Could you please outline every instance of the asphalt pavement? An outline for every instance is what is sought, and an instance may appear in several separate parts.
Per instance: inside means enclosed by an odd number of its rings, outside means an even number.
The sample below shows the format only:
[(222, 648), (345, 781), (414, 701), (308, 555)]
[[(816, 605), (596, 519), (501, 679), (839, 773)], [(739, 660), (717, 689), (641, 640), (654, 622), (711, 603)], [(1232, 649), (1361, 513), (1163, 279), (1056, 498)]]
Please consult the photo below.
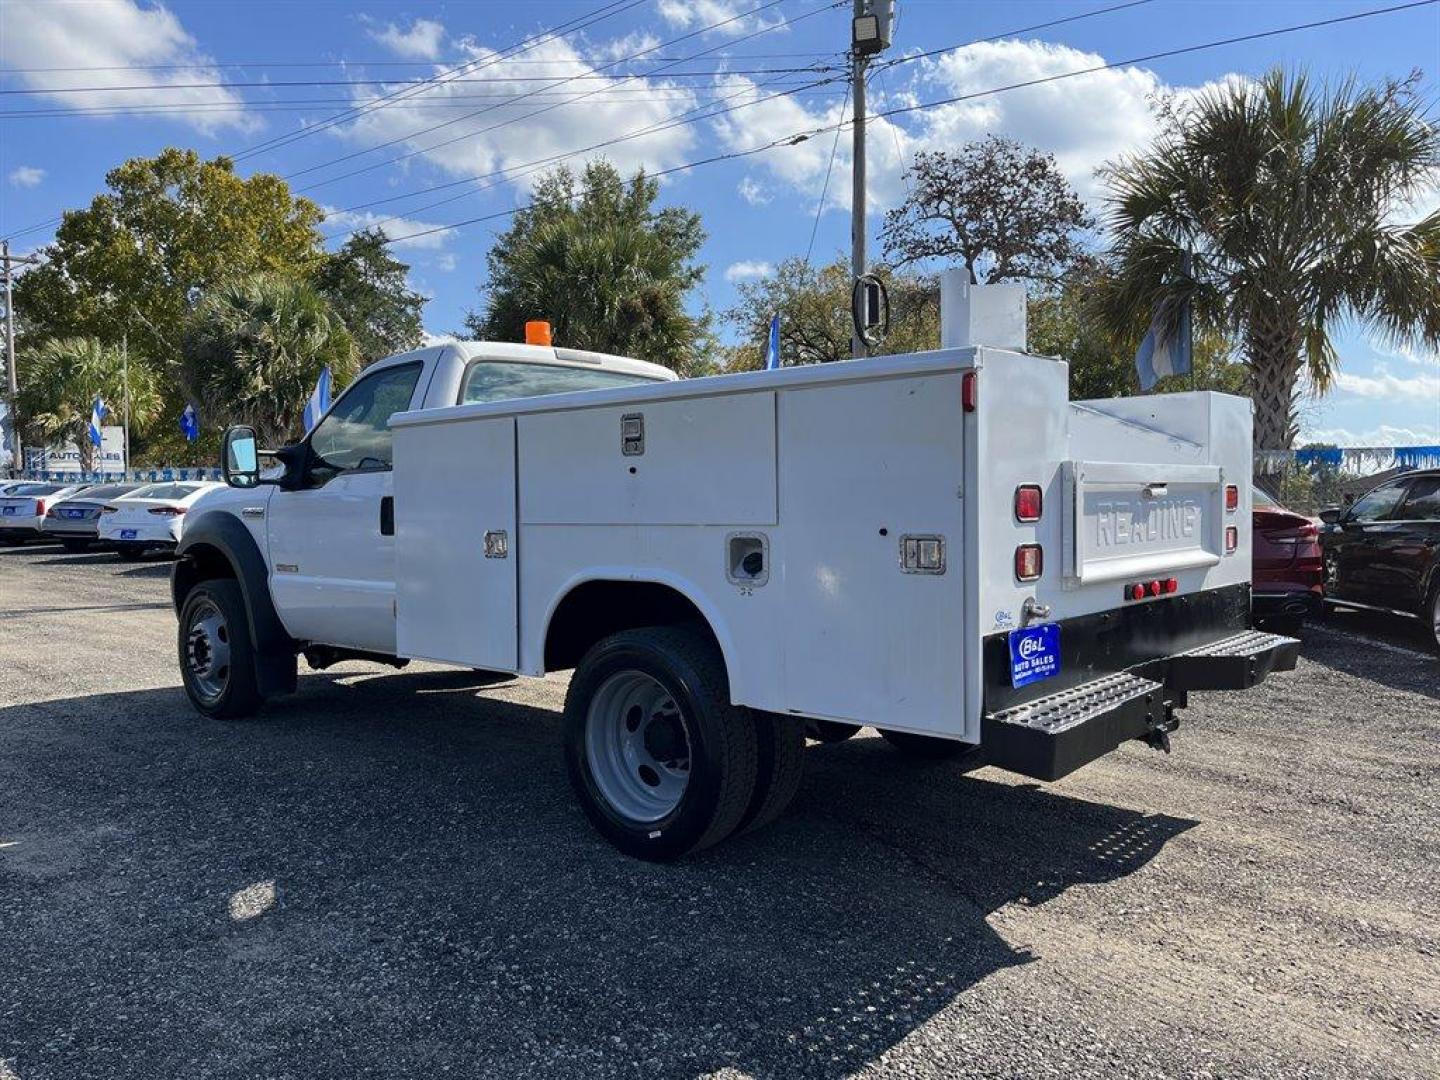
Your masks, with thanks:
[(1134, 743), (1057, 784), (1042, 786), (993, 770), (907, 763), (872, 734), (807, 752), (807, 777), (792, 809), (778, 824), (669, 867), (627, 860), (598, 839), (570, 798), (557, 742), (564, 678), (477, 687), (473, 675), (417, 664), (399, 673), (357, 662), (301, 677), (300, 690), (255, 720), (224, 725), (192, 714), (179, 687), (166, 564), (34, 548), (0, 550), (0, 1080), (426, 1077), (1436, 1077), (1440, 1063), (1440, 663), (1401, 627), (1347, 617), (1311, 634), (1298, 669), (1246, 694), (1194, 695), (1169, 757)]

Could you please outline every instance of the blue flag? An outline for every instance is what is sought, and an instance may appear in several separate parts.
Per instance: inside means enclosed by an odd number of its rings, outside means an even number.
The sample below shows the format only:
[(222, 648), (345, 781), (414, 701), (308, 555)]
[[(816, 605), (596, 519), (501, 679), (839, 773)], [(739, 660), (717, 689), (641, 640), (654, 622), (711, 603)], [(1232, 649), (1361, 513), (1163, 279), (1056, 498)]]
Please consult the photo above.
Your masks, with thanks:
[(97, 396), (94, 401), (91, 418), (88, 427), (88, 436), (91, 443), (97, 447), (102, 447), (103, 441), (102, 423), (108, 411), (107, 407), (101, 398)]
[(331, 386), (332, 376), (331, 369), (327, 366), (322, 370), (314, 390), (305, 407), (303, 417), (305, 430), (307, 434), (317, 425), (331, 404)]
[(779, 369), (780, 365), (780, 322), (778, 312), (771, 318), (765, 354), (765, 370)]
[(187, 404), (180, 417), (179, 426), (187, 441), (193, 442), (198, 439), (199, 429), (198, 416), (193, 404)]
[[(1162, 377), (1180, 375), (1191, 372), (1193, 339), (1190, 302), (1167, 299), (1157, 304), (1150, 326), (1137, 351), (1135, 358), (1137, 373), (1142, 391), (1149, 393)], [(1187, 250), (1182, 259), (1181, 280), (1192, 278), (1192, 256)]]

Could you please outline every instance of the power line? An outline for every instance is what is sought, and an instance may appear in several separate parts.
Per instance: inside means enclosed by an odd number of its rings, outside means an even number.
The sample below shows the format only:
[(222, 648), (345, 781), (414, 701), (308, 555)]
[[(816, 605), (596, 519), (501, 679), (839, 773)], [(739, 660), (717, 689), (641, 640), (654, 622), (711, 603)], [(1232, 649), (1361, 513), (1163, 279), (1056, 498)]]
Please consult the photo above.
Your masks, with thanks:
[[(909, 113), (1014, 90), (1086, 75), (1116, 67), (1188, 54), (1238, 43), (1269, 38), (1437, 4), (1440, 0), (1411, 0), (1406, 3), (1264, 31), (1152, 53), (1142, 56), (952, 97), (892, 108), (876, 114), (871, 119)], [(651, 176), (662, 176), (703, 165), (744, 158), (789, 145), (795, 145), (819, 134), (853, 125), (853, 119), (834, 125), (827, 125), (777, 138), (757, 147), (717, 155), (650, 173)], [(445, 225), (431, 227), (386, 240), (392, 244), (419, 238), (514, 214), (531, 205), (527, 204)]]
[(534, 35), (490, 55), (435, 75), (417, 84), (409, 84), (355, 108), (344, 110), (320, 122), (290, 133), (262, 141), (232, 156), (236, 162), (246, 160), (261, 153), (294, 143), (351, 119), (374, 112), (414, 96), (426, 87), (441, 84), (452, 76), (457, 77), (486, 69), (529, 51), (543, 43), (592, 26), (638, 6), (646, 0), (609, 0), (605, 4), (584, 15), (563, 22), (554, 28)]
[[(649, 134), (654, 134), (674, 126), (679, 126), (679, 123), (671, 123), (658, 128), (654, 125), (575, 151), (553, 155), (547, 158), (513, 167), (508, 170), (499, 170), (433, 185), (403, 194), (375, 200), (348, 208), (343, 212), (348, 213), (416, 196), (502, 175), (508, 171), (524, 169), (531, 165), (545, 164), (612, 145)], [(1151, 2), (1151, 0), (1129, 0), (1129, 2), (1090, 11), (1030, 27), (1013, 30), (993, 37), (966, 42), (962, 45), (949, 47), (953, 49), (994, 39), (994, 37), (1006, 37), (1027, 32), (1047, 25), (1072, 22), (1082, 19), (1101, 15)], [(783, 95), (777, 94), (751, 102), (747, 102), (705, 117), (697, 117), (687, 123), (720, 115)], [(467, 191), (458, 196), (441, 200), (411, 209), (408, 213), (415, 213), (454, 201), (458, 198), (464, 197), (472, 193)], [(817, 9), (791, 21), (793, 22), (825, 9)], [(481, 191), (488, 190), (497, 185), (491, 184), (476, 190)], [(818, 86), (834, 80), (826, 80), (814, 85)], [(845, 0), (839, 0), (839, 7)]]
[[(428, 67), (446, 65), (462, 65), (474, 61), (461, 58), (422, 60), (377, 60), (338, 58), (333, 60), (313, 61), (213, 61), (190, 63), (14, 68), (0, 68), (0, 77), (17, 74), (65, 73), (96, 71), (164, 70), (189, 70), (204, 71), (228, 68), (246, 69), (317, 68), (336, 66), (377, 67)], [(829, 55), (823, 52), (768, 52), (749, 54), (726, 54), (729, 60), (813, 58)], [(515, 59), (510, 62), (518, 64), (589, 64), (587, 60), (579, 58), (573, 60)], [(646, 62), (665, 62), (673, 57), (650, 57)]]
[(803, 263), (808, 267), (828, 194), (828, 187), (836, 158), (841, 134), (845, 121), (845, 113), (848, 102), (848, 87), (846, 97), (842, 97), (842, 107), (840, 115), (840, 122), (836, 127), (835, 136), (814, 220)]
[[(471, 131), (426, 147), (410, 151), (327, 179), (298, 190), (309, 190), (440, 149), (543, 114), (565, 105), (594, 97), (612, 88), (607, 86), (579, 95), (568, 102), (554, 103), (518, 116), (512, 116), (482, 129)], [(442, 129), (497, 109), (501, 105), (491, 105), (466, 115), (407, 134), (366, 149), (348, 154), (324, 163), (286, 174), (286, 180), (311, 172)], [(787, 20), (754, 32), (739, 40), (747, 40), (822, 12), (834, 9), (842, 0), (832, 0), (827, 4), (811, 10), (794, 20)], [(673, 45), (680, 41), (718, 28), (745, 16), (736, 15), (662, 44)], [(744, 14), (751, 15), (777, 5), (785, 0), (769, 0), (764, 4)], [(716, 46), (696, 54), (688, 59), (695, 59), (722, 46)], [(645, 77), (652, 77), (664, 71), (663, 67), (648, 73)], [(794, 73), (778, 69), (766, 74), (789, 74)], [(523, 94), (513, 100), (518, 101), (528, 96)], [(631, 80), (637, 76), (624, 76)]]

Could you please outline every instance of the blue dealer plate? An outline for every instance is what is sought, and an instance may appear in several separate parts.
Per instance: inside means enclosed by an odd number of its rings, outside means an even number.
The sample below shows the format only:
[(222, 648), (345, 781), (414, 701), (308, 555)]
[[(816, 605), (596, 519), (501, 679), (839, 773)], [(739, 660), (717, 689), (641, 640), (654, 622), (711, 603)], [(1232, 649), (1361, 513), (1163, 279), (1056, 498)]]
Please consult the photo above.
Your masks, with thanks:
[(1009, 635), (1009, 646), (1012, 686), (1018, 688), (1058, 674), (1061, 665), (1060, 648), (1060, 628), (1058, 624), (1044, 624), (1011, 631)]
[(16, 513), (17, 508), (13, 506), (7, 506), (0, 509), (0, 513), (6, 516), (10, 516)]
[(133, 529), (122, 529), (120, 532), (120, 539), (132, 539), (136, 538), (137, 530)]

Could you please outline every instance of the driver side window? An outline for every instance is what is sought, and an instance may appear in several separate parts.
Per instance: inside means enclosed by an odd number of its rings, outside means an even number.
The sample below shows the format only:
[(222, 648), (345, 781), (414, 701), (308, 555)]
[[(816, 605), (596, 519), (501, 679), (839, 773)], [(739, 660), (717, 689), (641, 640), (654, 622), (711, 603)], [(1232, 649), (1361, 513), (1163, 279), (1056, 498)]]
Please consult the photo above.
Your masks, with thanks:
[(389, 368), (363, 377), (349, 388), (316, 428), (311, 437), (314, 466), (328, 472), (362, 469), (389, 469), (392, 463), (392, 435), (387, 424), (392, 414), (408, 409), (423, 364), (413, 363)]
[(1386, 486), (1373, 490), (1361, 498), (1352, 506), (1347, 520), (1362, 523), (1375, 521), (1388, 517), (1398, 504), (1405, 488), (1396, 482)]

